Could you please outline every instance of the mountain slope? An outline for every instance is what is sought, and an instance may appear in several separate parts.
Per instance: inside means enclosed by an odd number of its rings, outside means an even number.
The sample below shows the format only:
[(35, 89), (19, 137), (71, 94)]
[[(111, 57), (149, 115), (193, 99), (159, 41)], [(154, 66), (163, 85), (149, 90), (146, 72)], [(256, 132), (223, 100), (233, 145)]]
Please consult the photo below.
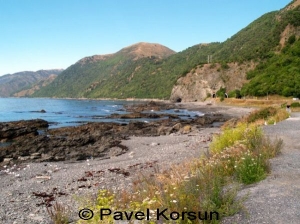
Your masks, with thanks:
[(254, 71), (249, 72), (247, 76), (250, 82), (241, 89), (244, 95), (264, 96), (268, 94), (276, 94), (286, 96), (300, 97), (300, 0), (295, 1), (283, 10), (277, 15), (277, 19), (282, 26), (283, 23), (283, 31), (280, 36), (280, 51), (276, 52), (266, 60), (261, 62)]
[[(297, 43), (300, 35), (300, 14), (299, 12), (300, 0), (293, 2), (283, 9), (279, 11), (268, 13), (256, 20), (227, 40), (219, 45), (216, 51), (212, 55), (213, 61), (210, 65), (206, 64), (201, 64), (196, 66), (188, 72), (186, 76), (179, 78), (172, 90), (171, 99), (174, 100), (180, 99), (186, 101), (202, 100), (216, 92), (221, 88), (225, 88), (227, 93), (234, 92), (242, 88), (242, 96), (249, 95), (260, 96), (270, 94), (277, 94), (287, 96), (298, 96), (300, 74), (299, 69), (299, 59)], [(290, 81), (295, 79), (295, 82)], [(191, 48), (198, 48), (196, 46)]]
[[(95, 98), (99, 97), (120, 98), (136, 97), (137, 98), (169, 98), (172, 89), (178, 78), (185, 75), (192, 68), (200, 63), (205, 63), (208, 54), (213, 54), (221, 43), (201, 44), (187, 49), (179, 53), (176, 53), (167, 48), (157, 44), (145, 44), (156, 48), (168, 50), (164, 53), (159, 50), (159, 54), (149, 57), (150, 54), (145, 51), (129, 50), (132, 48), (138, 48), (140, 43), (123, 49), (114, 54), (108, 55), (98, 55), (84, 58), (64, 71), (55, 81), (48, 86), (36, 92), (33, 96), (38, 97), (90, 97)], [(139, 57), (136, 56), (135, 52), (140, 52)]]
[(58, 75), (54, 74), (51, 74), (49, 77), (42, 79), (39, 81), (34, 83), (28, 87), (26, 88), (24, 88), (20, 91), (16, 92), (11, 95), (14, 97), (30, 97), (33, 93), (37, 91), (43, 87), (47, 86), (48, 85), (56, 79)]
[(17, 72), (19, 73), (10, 74), (2, 76), (0, 76), (0, 97), (7, 97), (11, 96), (16, 92), (18, 92), (24, 89), (29, 88), (34, 84), (42, 80), (47, 79), (52, 75), (57, 75), (61, 73), (63, 69), (54, 69), (52, 70), (40, 70), (35, 72), (31, 71)]
[[(97, 55), (84, 58), (68, 68), (55, 80), (50, 85), (43, 88), (35, 93), (34, 96), (66, 97), (115, 97), (122, 98), (122, 92), (118, 91), (114, 94), (114, 90), (117, 88), (122, 88), (128, 84), (142, 65), (149, 64), (154, 64), (158, 63), (167, 57), (175, 53), (175, 52), (168, 48), (158, 44), (143, 43), (139, 43), (122, 49), (114, 54), (104, 55)], [(129, 87), (128, 90), (130, 92)]]
[[(237, 89), (241, 89), (243, 85), (251, 81), (262, 69), (261, 63), (267, 65), (271, 61), (281, 60), (276, 56), (288, 53), (285, 46), (296, 44), (299, 38), (300, 0), (295, 0), (283, 9), (265, 14), (222, 43), (198, 44), (176, 54), (168, 49), (164, 54), (160, 51), (156, 54), (157, 49), (167, 49), (167, 48), (157, 44), (140, 43), (123, 49), (115, 54), (89, 57), (82, 59), (62, 73), (53, 83), (37, 92), (33, 96), (72, 97), (90, 97), (95, 98), (100, 97), (123, 98), (131, 97), (142, 98), (172, 98), (176, 97), (199, 100), (205, 98), (207, 94), (211, 94), (221, 88), (227, 88), (227, 92)], [(287, 73), (288, 67), (283, 65), (283, 70), (275, 70), (272, 79), (277, 80), (280, 76), (277, 72)], [(271, 88), (273, 81), (267, 80), (264, 87), (258, 82), (256, 88)], [(277, 91), (285, 95), (292, 94), (293, 91), (287, 90), (285, 92)], [(243, 94), (257, 94), (246, 90), (246, 86), (243, 90)], [(300, 76), (297, 69), (293, 69), (293, 75)], [(261, 69), (258, 73), (251, 73), (251, 70)], [(288, 85), (285, 80), (281, 80), (282, 85)], [(295, 41), (290, 44), (293, 34)], [(206, 91), (197, 91), (205, 87)], [(258, 94), (266, 94), (265, 90)], [(181, 91), (174, 91), (175, 87)], [(211, 60), (207, 61), (208, 55)], [(210, 80), (208, 84), (205, 80)], [(194, 96), (197, 92), (196, 99)]]
[(243, 95), (261, 96), (265, 96), (269, 94), (276, 94), (286, 96), (300, 97), (300, 39), (295, 40), (292, 35), (290, 40), (294, 40), (292, 43), (287, 45), (283, 50), (282, 54), (277, 54), (265, 62), (260, 64), (255, 70), (248, 73), (248, 78), (251, 79), (249, 83), (242, 87), (242, 91)]

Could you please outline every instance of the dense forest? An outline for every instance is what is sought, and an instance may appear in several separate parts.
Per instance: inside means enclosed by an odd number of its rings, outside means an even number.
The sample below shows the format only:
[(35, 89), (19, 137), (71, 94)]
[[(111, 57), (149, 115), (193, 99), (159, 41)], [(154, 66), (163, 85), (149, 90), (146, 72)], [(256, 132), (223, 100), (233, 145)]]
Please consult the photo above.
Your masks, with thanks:
[(260, 63), (255, 70), (248, 73), (248, 77), (251, 81), (242, 88), (242, 95), (263, 96), (272, 94), (276, 94), (286, 96), (300, 97), (300, 39), (295, 40), (295, 35), (293, 35), (289, 38), (287, 46), (284, 47), (281, 54), (274, 54), (272, 57), (265, 61)]

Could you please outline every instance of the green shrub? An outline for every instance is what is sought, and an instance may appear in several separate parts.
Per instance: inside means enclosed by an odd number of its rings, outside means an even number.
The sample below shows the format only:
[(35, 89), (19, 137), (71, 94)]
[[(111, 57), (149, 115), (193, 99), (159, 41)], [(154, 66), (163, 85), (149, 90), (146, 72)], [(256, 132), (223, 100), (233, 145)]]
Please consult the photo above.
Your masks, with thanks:
[(296, 41), (296, 37), (294, 33), (293, 35), (292, 35), (289, 37), (287, 42), (290, 44), (292, 44)]
[(229, 128), (225, 130), (224, 130), (222, 134), (214, 138), (211, 144), (210, 145), (210, 149), (213, 153), (217, 153), (220, 152), (226, 148), (232, 146), (236, 143), (242, 141), (248, 145), (246, 146), (252, 147), (252, 145), (256, 144), (256, 142), (252, 143), (251, 140), (255, 140), (259, 139), (262, 135), (262, 132), (260, 128), (255, 125), (249, 125), (246, 123), (239, 123), (236, 128)]
[(220, 87), (220, 88), (216, 93), (217, 96), (219, 97), (223, 97), (224, 98), (226, 92), (226, 88)]
[(286, 108), (287, 104), (288, 103), (283, 103), (282, 105), (281, 103), (281, 108)]
[(226, 62), (222, 62), (221, 64), (221, 68), (224, 69), (228, 69), (229, 67), (227, 63)]
[(90, 208), (94, 213), (95, 215), (90, 219), (86, 221), (80, 220), (79, 219), (78, 224), (89, 223), (98, 223), (109, 224), (114, 223), (113, 217), (112, 216), (106, 217), (102, 220), (100, 222), (100, 216), (95, 214), (99, 214), (100, 213), (96, 213), (100, 211), (100, 209), (104, 209), (108, 208), (112, 210), (115, 210), (116, 208), (115, 204), (116, 196), (111, 192), (107, 190), (100, 190), (97, 196), (97, 198), (95, 202), (93, 202), (89, 205), (88, 206), (86, 205), (84, 206)]
[(292, 104), (291, 102), (291, 107), (294, 107), (292, 108), (296, 107), (300, 107), (300, 103), (298, 102), (293, 102)]
[(266, 107), (268, 108), (264, 108), (253, 112), (248, 116), (247, 121), (247, 122), (251, 123), (261, 119), (266, 119), (271, 116), (274, 116), (275, 115), (277, 111), (276, 108), (272, 107)]
[(237, 89), (235, 90), (234, 90), (228, 93), (228, 97), (231, 98), (241, 98), (242, 97), (241, 92), (241, 91)]
[(266, 172), (267, 168), (266, 167), (265, 160), (258, 155), (259, 156), (253, 156), (250, 151), (247, 151), (243, 156), (239, 162), (235, 165), (236, 172), (238, 180), (245, 184), (249, 184), (257, 182), (264, 179), (266, 176)]

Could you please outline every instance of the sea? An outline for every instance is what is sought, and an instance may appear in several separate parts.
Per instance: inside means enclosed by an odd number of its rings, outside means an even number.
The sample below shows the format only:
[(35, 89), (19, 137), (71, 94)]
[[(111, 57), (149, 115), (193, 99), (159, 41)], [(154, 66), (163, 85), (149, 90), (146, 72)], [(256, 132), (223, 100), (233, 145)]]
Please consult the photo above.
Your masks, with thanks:
[[(128, 113), (124, 110), (124, 105), (130, 105), (142, 103), (146, 101), (99, 100), (83, 99), (63, 99), (41, 98), (0, 98), (0, 122), (4, 122), (22, 120), (39, 119), (43, 119), (49, 122), (49, 128), (56, 128), (70, 126), (76, 126), (90, 122), (108, 122), (127, 123), (131, 120), (125, 119), (113, 119), (107, 117), (110, 115), (115, 113), (124, 114)], [(197, 111), (189, 111), (184, 109), (176, 110), (172, 109), (157, 112), (155, 111), (146, 111), (149, 113), (165, 113), (178, 115), (183, 119), (190, 119), (204, 114)], [(158, 119), (141, 118), (136, 120), (146, 122)]]

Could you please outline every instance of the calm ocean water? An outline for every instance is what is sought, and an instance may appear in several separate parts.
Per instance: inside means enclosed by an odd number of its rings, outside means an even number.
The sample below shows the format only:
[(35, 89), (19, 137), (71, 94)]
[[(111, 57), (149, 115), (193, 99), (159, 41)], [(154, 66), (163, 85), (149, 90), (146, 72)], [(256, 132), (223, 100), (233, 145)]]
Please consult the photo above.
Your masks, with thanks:
[[(127, 112), (124, 111), (124, 104), (135, 104), (141, 102), (133, 101), (119, 101), (97, 100), (60, 99), (30, 98), (0, 98), (0, 122), (35, 119), (38, 118), (51, 122), (50, 128), (54, 128), (66, 126), (76, 126), (83, 123), (92, 122), (128, 122), (128, 120), (118, 119), (108, 119), (106, 117), (113, 113), (123, 114)], [(180, 110), (179, 114), (184, 117), (188, 115), (193, 116), (202, 114), (198, 112), (193, 112), (185, 110)], [(173, 110), (163, 111), (164, 112), (174, 114), (174, 113), (178, 114), (179, 113)], [(45, 110), (47, 113), (41, 113), (40, 110)], [(139, 119), (143, 121), (147, 121), (147, 119)]]

